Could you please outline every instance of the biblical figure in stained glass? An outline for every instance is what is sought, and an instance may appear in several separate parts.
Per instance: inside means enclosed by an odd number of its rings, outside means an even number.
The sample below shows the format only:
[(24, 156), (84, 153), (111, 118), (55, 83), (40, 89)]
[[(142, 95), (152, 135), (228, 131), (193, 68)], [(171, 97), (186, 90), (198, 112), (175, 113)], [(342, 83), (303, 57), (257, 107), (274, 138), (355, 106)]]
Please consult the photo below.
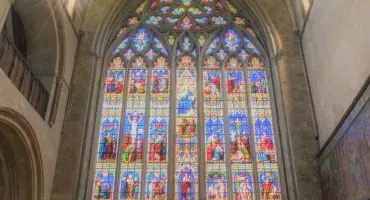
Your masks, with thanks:
[(121, 182), (120, 199), (131, 200), (137, 199), (138, 197), (139, 192), (139, 188), (140, 174), (135, 172), (130, 172), (122, 174)]
[(189, 112), (193, 111), (195, 107), (195, 95), (188, 87), (186, 90), (179, 95), (180, 99), (178, 105), (178, 109), (177, 113), (180, 115), (184, 115), (189, 114)]
[(221, 119), (215, 118), (210, 118), (206, 123), (206, 137), (207, 147), (206, 149), (207, 155), (206, 157), (207, 161), (212, 162), (223, 161), (224, 159), (224, 152), (223, 131), (223, 123)]
[[(93, 200), (112, 200), (117, 196), (122, 200), (144, 199), (164, 200), (168, 197), (183, 200), (211, 199), (220, 200), (231, 198), (235, 200), (256, 200), (257, 195), (263, 200), (280, 200), (280, 189), (276, 150), (271, 113), (271, 106), (266, 73), (261, 55), (262, 49), (258, 49), (255, 43), (262, 39), (251, 28), (252, 22), (239, 11), (236, 6), (226, 0), (156, 0), (131, 3), (139, 3), (124, 21), (124, 27), (119, 34), (119, 41), (108, 67), (105, 82), (104, 100), (95, 174)], [(119, 176), (119, 191), (114, 191), (115, 176)], [(199, 184), (206, 186), (205, 191), (199, 191)], [(174, 188), (174, 191), (167, 191), (168, 188)], [(120, 155), (116, 156), (119, 148)], [(198, 183), (199, 179), (205, 182)], [(174, 183), (174, 187), (168, 187)]]
[(188, 166), (183, 166), (183, 167), (180, 171), (178, 178), (178, 183), (179, 188), (177, 189), (180, 194), (178, 195), (180, 200), (191, 200), (195, 199), (195, 178), (193, 172), (193, 170)]
[(166, 191), (166, 184), (167, 180), (166, 179), (166, 175), (163, 173), (149, 173), (147, 179), (147, 199), (156, 200), (160, 200), (165, 199)]
[(230, 93), (238, 93), (243, 92), (244, 87), (243, 89), (244, 84), (242, 83), (243, 79), (243, 72), (239, 71), (231, 71), (227, 72), (227, 92)]
[(146, 89), (146, 70), (132, 70), (130, 74), (131, 74), (128, 85), (129, 89), (129, 93), (133, 93), (144, 94)]
[(94, 183), (94, 189), (93, 194), (94, 192), (93, 198), (96, 199), (109, 199), (109, 200), (113, 199), (113, 195), (112, 193), (114, 189), (114, 173), (110, 172), (100, 172), (96, 174), (96, 177)]
[(251, 158), (251, 151), (249, 134), (248, 119), (246, 115), (245, 114), (241, 114), (238, 112), (233, 113), (235, 114), (230, 114), (229, 117), (229, 123), (230, 139), (231, 145), (230, 147), (231, 161), (236, 163), (237, 162), (250, 162)]
[(119, 129), (119, 123), (118, 119), (114, 118), (112, 121), (108, 119), (106, 119), (103, 123), (102, 129), (102, 133), (100, 137), (100, 139), (99, 160), (108, 161), (114, 161), (116, 157), (117, 142), (117, 138), (119, 133), (118, 127)]
[(207, 175), (207, 185), (206, 183), (207, 189), (207, 199), (218, 200), (226, 200), (227, 198), (227, 184), (226, 175), (222, 173), (215, 172)]
[(271, 135), (267, 135), (265, 132), (263, 135), (257, 135), (257, 148), (258, 160), (262, 162), (275, 162), (275, 146)]
[(261, 194), (261, 199), (264, 200), (271, 200), (280, 199), (280, 191), (278, 183), (278, 176), (276, 172), (272, 171), (265, 171), (261, 173), (259, 173), (259, 178)]
[(138, 114), (134, 114), (126, 117), (125, 122), (125, 132), (122, 145), (122, 151), (123, 149), (122, 158), (122, 162), (140, 162), (142, 159), (143, 150), (144, 136), (144, 127), (145, 121), (143, 116)]
[(253, 182), (251, 174), (247, 172), (239, 172), (234, 174), (233, 179), (234, 186), (235, 200), (253, 200), (253, 187), (252, 182)]
[(169, 74), (168, 70), (154, 70), (153, 73), (151, 80), (151, 92), (154, 94), (163, 93), (167, 93), (169, 88), (168, 86), (169, 80)]

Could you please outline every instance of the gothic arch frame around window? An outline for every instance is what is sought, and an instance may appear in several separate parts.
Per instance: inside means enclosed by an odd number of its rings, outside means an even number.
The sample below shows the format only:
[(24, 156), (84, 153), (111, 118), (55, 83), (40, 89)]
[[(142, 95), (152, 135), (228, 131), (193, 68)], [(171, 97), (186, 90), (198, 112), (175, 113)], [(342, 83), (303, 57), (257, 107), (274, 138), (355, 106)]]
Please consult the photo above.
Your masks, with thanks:
[[(274, 128), (274, 132), (280, 134), (282, 131), (278, 131), (279, 127), (277, 120), (276, 107), (275, 103), (276, 103), (274, 95), (274, 88), (271, 69), (270, 66), (271, 56), (268, 56), (269, 54), (265, 52), (265, 51), (261, 44), (248, 32), (242, 34), (248, 35), (250, 40), (254, 43), (261, 52), (265, 65), (264, 65), (267, 72), (267, 76), (270, 81), (268, 83), (271, 90), (272, 95), (271, 97), (273, 117)], [(281, 154), (281, 150), (280, 140), (276, 140), (277, 142), (279, 158), (280, 158), (282, 162), (279, 163), (280, 167), (280, 173), (282, 177), (285, 177), (285, 171), (283, 162), (283, 157)], [(103, 63), (109, 63), (110, 59), (109, 56), (113, 50), (119, 43), (125, 35), (124, 32), (111, 46), (110, 50), (108, 52), (104, 62)], [(284, 198), (284, 194), (286, 189), (285, 183), (286, 181), (282, 179), (281, 184), (282, 197)], [(178, 34), (175, 44), (179, 44), (177, 43), (182, 38), (185, 33)], [(208, 39), (208, 42), (203, 46), (208, 46), (212, 41), (212, 39)], [(141, 25), (153, 31), (157, 31), (151, 29), (151, 27), (146, 25)], [(202, 56), (199, 56), (199, 60), (196, 60), (198, 67)], [(161, 40), (166, 42), (167, 36), (163, 36)], [(106, 79), (105, 78), (105, 72), (103, 72), (102, 80)], [(219, 33), (215, 32), (212, 37), (215, 37)], [(132, 27), (132, 28), (127, 30), (128, 33), (131, 29), (136, 29), (136, 27)], [(99, 134), (99, 128), (98, 128), (95, 135)], [(174, 66), (175, 61), (170, 61), (174, 63), (170, 66)], [(175, 60), (175, 55), (171, 57)], [(218, 30), (219, 32), (223, 32), (223, 30)], [(175, 49), (176, 45), (172, 48)], [(103, 66), (106, 67), (106, 64)], [(100, 87), (103, 88), (103, 85)], [(226, 30), (226, 28), (223, 29)], [(103, 70), (106, 71), (106, 69)], [(199, 69), (198, 72), (199, 74)], [(204, 126), (199, 126), (202, 127)]]
[(4, 160), (3, 165), (7, 166), (9, 174), (9, 185), (10, 199), (25, 199), (36, 200), (41, 199), (44, 194), (44, 185), (43, 166), (40, 149), (34, 132), (29, 123), (18, 113), (13, 110), (1, 108), (0, 111), (0, 145), (2, 153), (4, 154)]

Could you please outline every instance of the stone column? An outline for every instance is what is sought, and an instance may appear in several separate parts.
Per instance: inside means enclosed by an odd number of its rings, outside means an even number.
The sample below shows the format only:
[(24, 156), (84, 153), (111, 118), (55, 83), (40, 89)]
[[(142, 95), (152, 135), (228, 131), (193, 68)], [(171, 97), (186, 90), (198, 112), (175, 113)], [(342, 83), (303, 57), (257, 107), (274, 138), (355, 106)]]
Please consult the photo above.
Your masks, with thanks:
[(3, 28), (3, 26), (7, 16), (10, 6), (13, 2), (15, 0), (0, 0), (0, 32)]

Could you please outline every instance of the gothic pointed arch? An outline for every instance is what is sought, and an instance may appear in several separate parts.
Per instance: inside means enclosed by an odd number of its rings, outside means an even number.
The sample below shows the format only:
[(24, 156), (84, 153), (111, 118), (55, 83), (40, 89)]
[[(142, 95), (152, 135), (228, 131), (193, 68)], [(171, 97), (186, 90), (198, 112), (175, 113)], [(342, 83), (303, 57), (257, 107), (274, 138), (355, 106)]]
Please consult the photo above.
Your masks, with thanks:
[(249, 16), (237, 9), (241, 6), (238, 1), (216, 0), (149, 0), (141, 2), (125, 19), (124, 25), (120, 30), (115, 41), (106, 74), (104, 97), (100, 133), (96, 158), (92, 199), (277, 199), (281, 199), (281, 178), (279, 172), (277, 140), (273, 120), (268, 75), (266, 71), (267, 60), (263, 42), (259, 37)]

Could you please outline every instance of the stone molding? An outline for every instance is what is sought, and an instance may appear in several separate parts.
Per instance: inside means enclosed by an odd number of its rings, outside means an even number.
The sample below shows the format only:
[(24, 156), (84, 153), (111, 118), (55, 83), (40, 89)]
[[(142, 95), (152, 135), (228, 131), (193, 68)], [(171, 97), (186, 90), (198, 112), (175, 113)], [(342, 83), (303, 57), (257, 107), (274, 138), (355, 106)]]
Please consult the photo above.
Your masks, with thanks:
[[(31, 169), (29, 169), (31, 174), (31, 183), (27, 186), (31, 186), (29, 190), (28, 189), (28, 194), (32, 194), (31, 200), (41, 200), (44, 193), (43, 184), (44, 186), (43, 169), (42, 158), (39, 145), (38, 144), (37, 139), (33, 130), (31, 126), (20, 114), (13, 110), (5, 108), (0, 108), (0, 123), (6, 124), (10, 128), (14, 129), (18, 135), (22, 140), (17, 142), (26, 146), (27, 152), (24, 152), (24, 155), (27, 155), (31, 165)], [(1, 137), (6, 139), (10, 135), (4, 135)], [(14, 192), (18, 192), (18, 190)]]

